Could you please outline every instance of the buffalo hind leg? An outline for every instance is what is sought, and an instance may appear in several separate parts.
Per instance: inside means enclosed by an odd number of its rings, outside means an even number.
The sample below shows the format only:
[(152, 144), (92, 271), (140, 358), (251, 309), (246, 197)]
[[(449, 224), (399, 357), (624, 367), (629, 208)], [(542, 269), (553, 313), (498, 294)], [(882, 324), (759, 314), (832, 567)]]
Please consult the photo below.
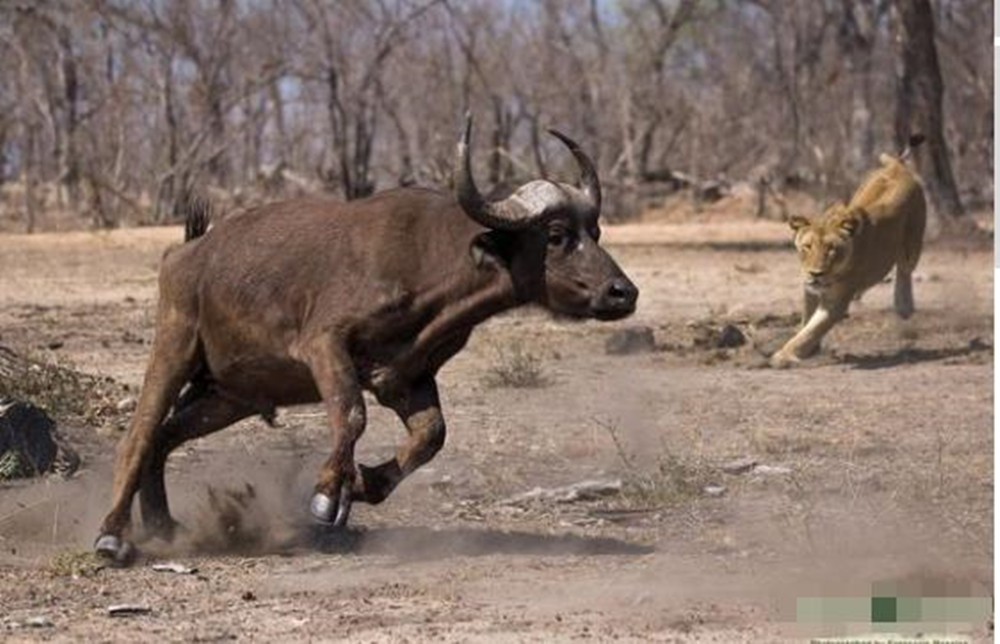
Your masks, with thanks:
[(366, 427), (366, 412), (363, 398), (353, 365), (346, 350), (330, 337), (309, 347), (309, 366), (321, 398), (326, 408), (332, 436), (332, 452), (322, 469), (310, 505), (311, 514), (321, 523), (330, 523), (337, 528), (346, 526), (351, 507), (356, 470), (354, 459), (355, 445)]
[(173, 538), (177, 524), (170, 514), (164, 478), (166, 461), (170, 453), (185, 442), (211, 434), (255, 413), (253, 408), (213, 392), (205, 392), (201, 396), (190, 401), (168, 418), (158, 432), (156, 443), (144, 467), (139, 492), (141, 513), (143, 526), (148, 533), (169, 540)]
[(196, 363), (197, 337), (194, 325), (174, 308), (168, 307), (159, 314), (156, 337), (139, 400), (128, 431), (119, 444), (115, 463), (112, 508), (103, 521), (95, 547), (98, 554), (121, 563), (127, 563), (133, 553), (126, 539), (131, 522), (131, 508), (133, 499), (138, 489), (142, 471), (157, 441), (157, 435), (165, 416), (191, 374)]
[(446, 432), (436, 383), (433, 377), (427, 377), (417, 381), (405, 397), (398, 403), (391, 406), (403, 422), (409, 434), (409, 438), (399, 449), (396, 457), (375, 467), (359, 466), (359, 479), (355, 485), (355, 498), (373, 504), (381, 503), (405, 477), (432, 459), (444, 444)]

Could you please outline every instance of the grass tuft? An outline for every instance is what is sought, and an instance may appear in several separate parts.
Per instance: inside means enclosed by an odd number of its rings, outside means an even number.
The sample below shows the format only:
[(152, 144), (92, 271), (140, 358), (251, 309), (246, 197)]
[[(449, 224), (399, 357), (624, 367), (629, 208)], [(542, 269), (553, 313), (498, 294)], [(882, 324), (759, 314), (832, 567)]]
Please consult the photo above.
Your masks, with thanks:
[(546, 386), (549, 382), (543, 373), (542, 362), (538, 356), (528, 351), (519, 343), (496, 347), (497, 362), (488, 368), (483, 378), (484, 384), (489, 387), (498, 388), (538, 388)]
[(716, 472), (711, 466), (700, 459), (682, 456), (665, 448), (657, 457), (652, 468), (643, 468), (637, 462), (635, 457), (626, 450), (620, 438), (617, 426), (610, 422), (594, 421), (609, 434), (624, 468), (623, 487), (622, 497), (631, 507), (654, 507), (675, 506), (703, 496), (705, 486), (713, 482)]
[(0, 481), (7, 481), (17, 477), (21, 469), (21, 459), (19, 453), (15, 450), (9, 450), (0, 455)]
[(116, 408), (116, 403), (127, 391), (125, 387), (110, 377), (97, 377), (81, 373), (66, 363), (61, 364), (49, 362), (29, 356), (21, 356), (0, 345), (0, 400), (5, 399), (25, 401), (42, 408), (57, 420), (81, 420), (89, 425), (98, 426), (120, 419), (121, 412)]
[(105, 567), (104, 563), (95, 553), (88, 551), (63, 551), (54, 556), (49, 565), (49, 572), (53, 575), (59, 577), (92, 577)]

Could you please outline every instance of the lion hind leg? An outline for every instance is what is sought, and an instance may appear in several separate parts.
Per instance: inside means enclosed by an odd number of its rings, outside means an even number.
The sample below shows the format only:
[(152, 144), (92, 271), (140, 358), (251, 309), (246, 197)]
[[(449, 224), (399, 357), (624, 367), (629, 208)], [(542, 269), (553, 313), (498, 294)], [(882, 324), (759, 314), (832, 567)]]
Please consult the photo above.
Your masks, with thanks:
[(912, 282), (912, 273), (905, 270), (903, 264), (897, 264), (894, 282), (894, 308), (898, 316), (905, 320), (912, 316), (915, 310)]

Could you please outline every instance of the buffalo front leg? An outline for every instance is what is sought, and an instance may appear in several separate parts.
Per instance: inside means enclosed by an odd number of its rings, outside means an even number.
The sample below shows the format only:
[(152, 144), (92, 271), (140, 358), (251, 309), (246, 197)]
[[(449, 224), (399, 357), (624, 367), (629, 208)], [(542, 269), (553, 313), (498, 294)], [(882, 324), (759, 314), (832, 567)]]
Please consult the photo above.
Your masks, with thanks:
[(338, 527), (346, 526), (351, 507), (356, 470), (354, 460), (355, 444), (364, 431), (366, 423), (366, 412), (363, 398), (353, 365), (347, 352), (340, 346), (331, 341), (316, 343), (308, 361), (318, 391), (326, 408), (332, 436), (332, 452), (322, 469), (310, 505), (310, 511), (317, 520)]
[(164, 477), (166, 461), (170, 453), (185, 442), (213, 433), (255, 413), (250, 407), (215, 393), (206, 393), (171, 415), (157, 433), (156, 443), (143, 469), (139, 491), (140, 504), (143, 526), (147, 532), (168, 540), (172, 539), (177, 525), (169, 511)]
[(403, 479), (415, 470), (430, 461), (442, 447), (445, 439), (445, 424), (441, 411), (437, 386), (433, 377), (428, 376), (417, 381), (402, 399), (391, 406), (403, 422), (409, 434), (408, 440), (398, 449), (396, 457), (374, 467), (359, 466), (359, 479), (356, 483), (355, 498), (373, 504), (381, 503)]
[(125, 537), (131, 522), (131, 505), (138, 488), (143, 468), (150, 457), (157, 440), (157, 433), (166, 414), (192, 371), (196, 356), (197, 339), (193, 325), (176, 310), (168, 309), (159, 314), (156, 339), (137, 406), (128, 431), (119, 444), (115, 464), (112, 507), (102, 524), (95, 548), (97, 554), (126, 564), (133, 551)]

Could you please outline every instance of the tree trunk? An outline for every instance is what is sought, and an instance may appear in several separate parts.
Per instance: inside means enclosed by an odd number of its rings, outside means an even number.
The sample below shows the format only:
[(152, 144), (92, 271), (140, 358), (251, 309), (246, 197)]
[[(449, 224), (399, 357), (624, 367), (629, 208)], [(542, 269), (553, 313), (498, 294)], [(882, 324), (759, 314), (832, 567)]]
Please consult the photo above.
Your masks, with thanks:
[(268, 84), (268, 89), (270, 101), (272, 105), (272, 110), (275, 128), (277, 136), (277, 144), (276, 148), (277, 156), (276, 162), (279, 167), (287, 164), (291, 161), (289, 153), (289, 139), (286, 125), (285, 112), (285, 105), (280, 86), (281, 76), (275, 75)]
[(26, 232), (31, 233), (35, 232), (37, 217), (39, 206), (36, 191), (38, 177), (37, 158), (37, 149), (38, 127), (33, 121), (24, 125), (25, 132), (21, 151), (23, 160), (22, 179), (24, 186), (24, 202), (26, 217)]
[(952, 171), (943, 129), (942, 102), (943, 87), (934, 38), (934, 20), (929, 0), (893, 0), (895, 34), (896, 74), (896, 97), (895, 132), (897, 147), (902, 149), (912, 134), (920, 133), (926, 137), (926, 153), (915, 155), (932, 207), (930, 230), (940, 229), (942, 225), (951, 227), (958, 223), (964, 213)]
[(513, 174), (513, 169), (506, 155), (509, 154), (512, 131), (512, 116), (499, 95), (493, 94), (492, 98), (494, 121), (494, 125), (491, 138), (492, 146), (489, 157), (488, 170), (488, 181), (494, 186), (501, 185), (510, 179)]
[(179, 159), (179, 124), (176, 112), (173, 71), (173, 56), (165, 53), (161, 62), (161, 104), (166, 131), (167, 154), (166, 165), (170, 172), (158, 186), (158, 193), (155, 206), (154, 219), (157, 223), (163, 223), (178, 211), (179, 200), (184, 190), (184, 185), (179, 182), (178, 174), (180, 170), (177, 166)]
[(880, 8), (871, 0), (844, 0), (842, 19), (838, 32), (838, 38), (850, 76), (851, 88), (851, 109), (849, 125), (850, 147), (847, 154), (849, 170), (848, 183), (856, 184), (874, 162), (875, 146), (873, 95), (873, 62), (875, 58), (875, 43)]
[(72, 210), (77, 211), (80, 193), (80, 164), (77, 147), (79, 116), (79, 88), (76, 59), (72, 44), (71, 30), (65, 25), (60, 25), (56, 27), (59, 56), (59, 72), (62, 94), (62, 129), (65, 138), (58, 157), (60, 191), (64, 193), (62, 201)]

